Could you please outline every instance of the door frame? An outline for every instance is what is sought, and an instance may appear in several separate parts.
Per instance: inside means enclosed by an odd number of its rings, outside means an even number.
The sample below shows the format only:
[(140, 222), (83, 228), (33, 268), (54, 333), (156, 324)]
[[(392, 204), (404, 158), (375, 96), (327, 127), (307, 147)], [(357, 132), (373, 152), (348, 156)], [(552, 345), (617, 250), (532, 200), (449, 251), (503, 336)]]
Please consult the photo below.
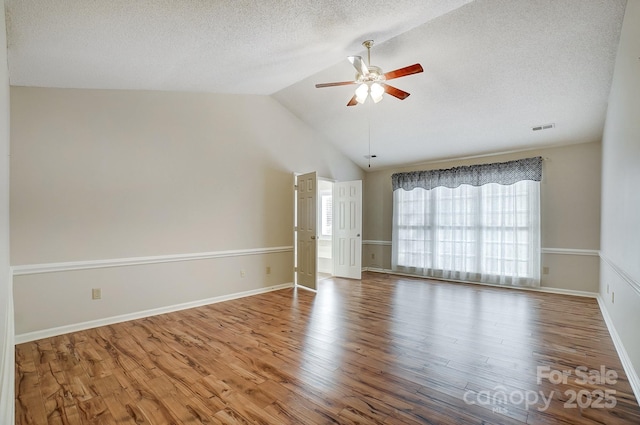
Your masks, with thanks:
[[(298, 253), (299, 248), (298, 243), (297, 225), (298, 213), (298, 177), (308, 173), (293, 172), (293, 202), (294, 206), (293, 223), (293, 239), (294, 243), (293, 250), (294, 259), (293, 263), (294, 269), (294, 277), (293, 279), (294, 287), (299, 287), (311, 291), (316, 292), (316, 290), (300, 284), (298, 281), (298, 262), (299, 258)], [(335, 235), (332, 230), (332, 260), (334, 264), (332, 276), (336, 276), (335, 272), (336, 268), (335, 263), (337, 260), (337, 252)], [(316, 192), (318, 188), (317, 182), (321, 180), (329, 182), (334, 185), (340, 181), (319, 176), (316, 171)], [(316, 228), (318, 224), (318, 210), (320, 206), (318, 198), (316, 196)], [(318, 253), (316, 244), (315, 260), (316, 264), (316, 286), (318, 281), (317, 276)], [(362, 227), (362, 191), (360, 197), (360, 224)], [(360, 247), (360, 254), (362, 254), (362, 229), (360, 229), (360, 235), (358, 235)], [(332, 199), (335, 203), (335, 185), (332, 189)], [(332, 214), (335, 214), (335, 208), (332, 208)], [(335, 224), (335, 218), (331, 221)], [(318, 228), (315, 232), (318, 233)]]

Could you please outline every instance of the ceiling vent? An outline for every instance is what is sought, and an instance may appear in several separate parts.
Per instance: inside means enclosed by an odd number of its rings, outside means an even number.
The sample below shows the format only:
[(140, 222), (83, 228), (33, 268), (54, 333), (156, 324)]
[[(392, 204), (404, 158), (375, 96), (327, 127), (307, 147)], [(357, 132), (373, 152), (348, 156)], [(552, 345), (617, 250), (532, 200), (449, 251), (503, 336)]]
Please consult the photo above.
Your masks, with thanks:
[(550, 129), (555, 128), (555, 123), (550, 123), (552, 124), (541, 125), (533, 127), (532, 128), (533, 131), (538, 131)]

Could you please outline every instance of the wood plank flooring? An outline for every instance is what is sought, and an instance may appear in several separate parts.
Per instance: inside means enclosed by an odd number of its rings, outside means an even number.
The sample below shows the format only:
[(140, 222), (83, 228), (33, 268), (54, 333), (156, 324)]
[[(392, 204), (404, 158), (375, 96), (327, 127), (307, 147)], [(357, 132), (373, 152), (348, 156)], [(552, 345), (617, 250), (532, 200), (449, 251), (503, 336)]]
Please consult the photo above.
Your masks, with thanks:
[[(526, 424), (639, 424), (640, 411), (595, 300), (591, 299), (364, 273), (361, 281), (334, 279), (321, 280), (317, 294), (302, 290), (288, 289), (193, 309), (122, 323), (18, 345), (16, 349), (16, 424)], [(588, 381), (580, 379), (583, 366), (590, 370), (616, 371), (603, 383), (593, 371)], [(544, 375), (538, 384), (538, 367), (543, 367)]]

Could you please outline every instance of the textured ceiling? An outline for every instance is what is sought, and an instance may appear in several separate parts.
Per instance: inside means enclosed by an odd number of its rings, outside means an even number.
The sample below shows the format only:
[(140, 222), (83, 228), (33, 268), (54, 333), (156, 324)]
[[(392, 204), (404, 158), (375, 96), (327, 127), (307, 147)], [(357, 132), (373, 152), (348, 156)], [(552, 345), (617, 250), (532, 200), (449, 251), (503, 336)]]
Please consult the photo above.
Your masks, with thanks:
[(383, 41), (465, 4), (470, 0), (397, 0), (392, 8), (384, 0), (262, 0), (7, 0), (10, 76), (12, 85), (85, 88), (199, 91), (224, 93), (271, 94), (339, 61), (361, 46), (362, 37), (372, 35)]
[[(6, 0), (11, 85), (54, 87), (196, 91), (222, 93), (269, 94), (319, 132), (366, 170), (368, 149), (379, 157), (372, 161), (372, 169), (438, 159), (600, 140), (624, 8), (626, 0), (397, 0), (391, 5), (383, 0), (320, 1), (298, 0), (282, 1), (126, 0)], [(345, 56), (364, 53), (360, 42), (373, 38), (372, 63), (387, 71), (419, 62), (426, 72), (393, 80), (393, 85), (412, 94), (404, 102), (386, 95), (383, 102), (346, 108), (355, 86), (315, 89), (314, 83), (351, 80), (355, 73)], [(534, 133), (531, 126), (555, 122), (553, 129)]]

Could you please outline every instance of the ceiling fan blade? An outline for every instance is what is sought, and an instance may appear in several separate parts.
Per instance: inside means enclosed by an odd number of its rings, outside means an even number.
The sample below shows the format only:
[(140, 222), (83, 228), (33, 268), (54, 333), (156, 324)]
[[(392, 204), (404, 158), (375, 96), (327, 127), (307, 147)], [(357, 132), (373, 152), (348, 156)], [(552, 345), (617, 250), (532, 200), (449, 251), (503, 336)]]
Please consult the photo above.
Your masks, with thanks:
[(316, 84), (315, 87), (318, 88), (330, 87), (337, 86), (349, 85), (356, 84), (356, 82), (354, 81), (347, 81), (343, 82), (339, 82), (327, 83)]
[(354, 106), (358, 104), (357, 100), (356, 99), (357, 96), (355, 94), (347, 104), (347, 106)]
[(423, 72), (423, 67), (419, 64), (415, 64), (409, 66), (392, 71), (385, 73), (384, 76), (386, 80), (389, 80), (401, 77), (418, 73)]
[(406, 99), (410, 94), (410, 93), (404, 91), (389, 85), (382, 83), (380, 83), (383, 87), (386, 93), (399, 99), (402, 100)]
[(349, 56), (348, 59), (352, 64), (359, 74), (363, 76), (368, 76), (369, 72), (368, 68), (360, 56)]

